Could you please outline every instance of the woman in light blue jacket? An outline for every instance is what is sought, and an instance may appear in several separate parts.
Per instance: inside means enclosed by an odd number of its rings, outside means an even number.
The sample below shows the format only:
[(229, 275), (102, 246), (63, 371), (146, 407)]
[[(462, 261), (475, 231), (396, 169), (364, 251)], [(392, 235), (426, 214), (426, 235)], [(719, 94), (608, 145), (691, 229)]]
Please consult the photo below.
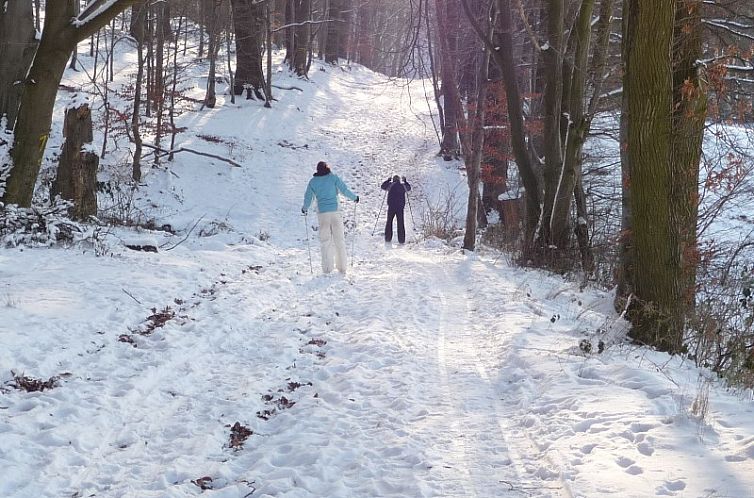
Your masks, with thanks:
[(347, 266), (347, 255), (345, 242), (344, 227), (342, 214), (339, 210), (338, 193), (358, 203), (360, 198), (352, 192), (339, 177), (332, 172), (324, 161), (319, 161), (316, 171), (308, 184), (301, 212), (306, 215), (314, 197), (317, 201), (318, 210), (319, 234), (321, 245), (321, 260), (323, 273), (330, 273), (335, 266), (341, 273), (345, 274)]

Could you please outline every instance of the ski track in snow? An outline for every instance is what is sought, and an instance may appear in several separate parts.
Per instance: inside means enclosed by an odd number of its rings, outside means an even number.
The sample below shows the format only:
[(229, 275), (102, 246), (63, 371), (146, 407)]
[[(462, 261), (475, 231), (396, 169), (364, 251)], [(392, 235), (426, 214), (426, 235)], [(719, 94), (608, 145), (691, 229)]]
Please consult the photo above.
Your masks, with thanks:
[[(619, 344), (622, 329), (604, 292), (583, 292), (555, 277), (511, 267), (431, 241), (419, 242), (411, 217), (419, 217), (425, 198), (463, 182), (454, 166), (436, 158), (433, 132), (414, 114), (424, 103), (413, 96), (414, 111), (407, 109), (407, 92), (358, 67), (353, 71), (314, 72), (303, 93), (283, 93), (274, 115), (284, 124), (273, 125), (270, 112), (246, 103), (183, 116), (184, 124), (209, 135), (227, 136), (235, 148), (221, 149), (246, 162), (248, 170), (224, 169), (187, 158), (171, 167), (179, 173), (150, 172), (146, 198), (176, 197), (181, 203), (166, 209), (165, 220), (180, 226), (209, 213), (208, 220), (227, 221), (230, 232), (191, 241), (173, 251), (153, 255), (124, 252), (100, 259), (77, 251), (0, 251), (2, 309), (0, 363), (0, 496), (211, 497), (538, 497), (753, 496), (754, 446), (751, 403), (714, 393), (706, 422), (687, 415), (697, 374), (679, 361)], [(319, 274), (317, 232), (310, 232), (315, 275), (310, 275), (301, 217), (297, 215), (307, 177), (322, 158), (363, 198), (358, 206), (345, 202), (349, 256), (355, 242), (355, 261), (347, 276)], [(412, 212), (406, 211), (408, 245), (384, 247), (381, 238), (384, 208), (379, 183), (392, 174), (405, 174), (414, 185)], [(29, 394), (9, 388), (10, 369), (43, 378), (68, 372), (55, 389)], [(579, 354), (578, 339), (596, 331), (612, 346), (603, 356)], [(148, 316), (169, 306), (176, 315), (147, 337), (137, 334)], [(241, 449), (228, 448), (230, 429), (236, 421), (254, 431)], [(267, 124), (270, 137), (268, 143), (250, 131)], [(193, 482), (211, 476), (213, 489), (202, 490)], [(247, 234), (268, 231), (268, 242)], [(117, 338), (125, 333), (136, 347)], [(378, 212), (383, 215), (371, 237)]]

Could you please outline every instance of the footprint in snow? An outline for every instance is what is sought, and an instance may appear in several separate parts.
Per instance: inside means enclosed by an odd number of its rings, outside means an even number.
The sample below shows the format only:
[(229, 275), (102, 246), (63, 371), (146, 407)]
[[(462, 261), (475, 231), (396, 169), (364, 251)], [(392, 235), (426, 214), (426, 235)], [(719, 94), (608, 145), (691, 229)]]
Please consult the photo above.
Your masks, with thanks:
[(678, 491), (683, 491), (686, 487), (686, 482), (680, 479), (673, 480), (667, 481), (662, 485), (656, 488), (656, 494), (659, 496), (675, 496)]

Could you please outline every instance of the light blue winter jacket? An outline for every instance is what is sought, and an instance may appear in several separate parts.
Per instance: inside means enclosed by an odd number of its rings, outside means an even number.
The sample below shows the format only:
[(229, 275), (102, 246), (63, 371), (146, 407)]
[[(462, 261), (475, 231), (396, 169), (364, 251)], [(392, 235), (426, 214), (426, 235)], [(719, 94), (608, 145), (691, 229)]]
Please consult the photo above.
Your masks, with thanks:
[(312, 201), (312, 196), (316, 197), (319, 213), (333, 212), (338, 210), (338, 192), (352, 200), (356, 200), (357, 196), (352, 192), (338, 176), (331, 172), (324, 175), (315, 174), (308, 184), (302, 209), (307, 211)]

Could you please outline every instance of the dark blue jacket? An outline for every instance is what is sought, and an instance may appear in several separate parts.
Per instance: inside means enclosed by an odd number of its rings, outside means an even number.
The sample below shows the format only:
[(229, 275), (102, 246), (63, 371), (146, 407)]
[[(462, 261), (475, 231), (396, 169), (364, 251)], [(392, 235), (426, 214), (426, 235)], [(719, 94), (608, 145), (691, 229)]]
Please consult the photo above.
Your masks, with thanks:
[(387, 198), (388, 207), (394, 210), (401, 210), (405, 207), (406, 197), (406, 192), (411, 191), (411, 185), (405, 181), (403, 183), (391, 181), (393, 180), (388, 178), (381, 186), (382, 189), (388, 191)]

